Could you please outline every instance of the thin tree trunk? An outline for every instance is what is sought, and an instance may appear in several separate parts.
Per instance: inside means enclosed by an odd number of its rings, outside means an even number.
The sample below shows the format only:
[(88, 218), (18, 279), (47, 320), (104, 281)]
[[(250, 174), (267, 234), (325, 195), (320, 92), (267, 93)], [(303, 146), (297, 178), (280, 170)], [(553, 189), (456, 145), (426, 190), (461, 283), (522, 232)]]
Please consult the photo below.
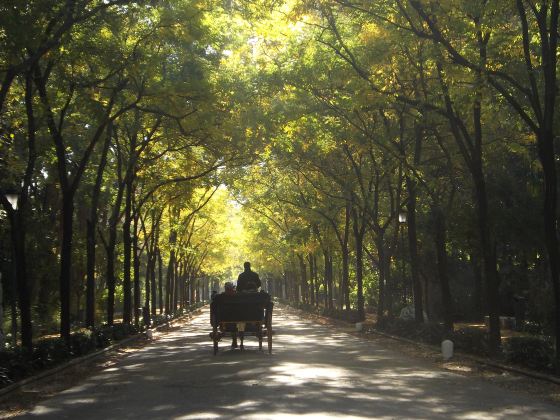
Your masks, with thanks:
[(422, 288), (419, 273), (418, 251), (417, 244), (416, 213), (416, 186), (414, 182), (411, 178), (407, 177), (408, 198), (407, 209), (408, 233), (409, 251), (410, 255), (411, 273), (413, 288), (413, 290), (415, 321), (421, 323), (424, 321), (423, 316), (423, 311)]
[(474, 316), (476, 321), (482, 321), (485, 311), (483, 303), (483, 284), (481, 267), (480, 262), (480, 258), (476, 252), (473, 252), (470, 257), (471, 266), (473, 273), (474, 278), (473, 297), (473, 302)]
[(61, 320), (60, 331), (61, 336), (68, 344), (70, 337), (70, 290), (71, 280), (72, 258), (73, 232), (73, 216), (74, 210), (73, 193), (63, 191), (63, 202), (61, 215), (62, 221), (62, 229), (60, 277), (60, 291), (61, 307), (60, 322)]
[(159, 312), (160, 315), (163, 314), (164, 308), (163, 301), (164, 303), (163, 286), (163, 263), (160, 249), (158, 246), (156, 253), (157, 253), (158, 265), (158, 282)]
[(312, 306), (316, 306), (315, 291), (315, 284), (314, 273), (313, 258), (311, 254), (307, 254), (307, 259), (309, 267), (309, 271), (310, 293), (310, 303)]
[(87, 244), (86, 255), (87, 262), (86, 265), (87, 274), (86, 293), (86, 319), (85, 323), (87, 328), (93, 328), (95, 324), (95, 275), (96, 253), (96, 236), (99, 200), (104, 171), (106, 166), (109, 147), (111, 142), (112, 128), (109, 124), (98, 168), (95, 182), (92, 193), (92, 198), (89, 217), (87, 221), (86, 244)]
[[(15, 276), (19, 301), (21, 322), (21, 338), (23, 348), (28, 351), (32, 351), (32, 332), (31, 299), (32, 291), (27, 274), (26, 235), (27, 231), (25, 222), (28, 206), (29, 191), (31, 184), (37, 156), (36, 151), (36, 140), (35, 133), (36, 129), (35, 118), (33, 108), (33, 96), (32, 73), (31, 71), (26, 74), (25, 85), (25, 101), (28, 131), (28, 157), (20, 195), (18, 201), (18, 211), (11, 211), (12, 229), (11, 235), (12, 239)], [(15, 324), (17, 328), (17, 320)]]
[(153, 252), (149, 246), (148, 246), (146, 254), (146, 259), (145, 282), (145, 294), (144, 307), (149, 314), (153, 314), (153, 307), (151, 307), (152, 287), (153, 283), (152, 279), (153, 265), (154, 261), (153, 260)]
[(151, 314), (155, 316), (156, 315), (157, 301), (157, 293), (156, 270), (157, 252), (157, 248), (153, 248), (151, 259), (152, 259), (151, 266), (150, 275), (151, 297)]
[(385, 301), (386, 291), (385, 284), (386, 286), (385, 271), (385, 253), (384, 246), (382, 237), (377, 239), (376, 244), (378, 251), (379, 265), (378, 269), (379, 277), (378, 300), (377, 313), (378, 319), (384, 317), (385, 313)]
[(173, 288), (173, 279), (175, 260), (175, 251), (172, 249), (170, 253), (168, 264), (166, 280), (166, 297), (165, 301), (166, 303), (165, 312), (167, 315), (171, 315), (172, 311)]
[(303, 298), (304, 303), (308, 304), (309, 302), (308, 295), (307, 290), (308, 292), (307, 270), (303, 254), (297, 254), (298, 260), (299, 260), (300, 272), (301, 279), (303, 286), (303, 292), (304, 300)]
[(140, 319), (141, 307), (140, 309), (141, 301), (140, 272), (140, 256), (141, 251), (138, 245), (139, 223), (139, 214), (136, 214), (134, 218), (133, 233), (132, 245), (133, 259), (133, 278), (134, 280), (133, 285), (134, 295), (133, 293), (134, 301), (134, 322), (136, 327), (138, 328)]
[(358, 316), (360, 321), (365, 320), (364, 296), (363, 293), (363, 239), (365, 231), (364, 227), (359, 225), (358, 215), (356, 210), (352, 209), (353, 226), (353, 230), (355, 242), (356, 262), (356, 274), (355, 272), (357, 291), (357, 302)]
[(175, 314), (178, 308), (179, 295), (180, 287), (180, 264), (176, 260), (173, 269), (174, 274), (173, 277), (174, 280), (173, 285), (173, 303), (172, 305), (173, 311)]
[(350, 224), (351, 214), (351, 204), (347, 201), (345, 209), (345, 222), (343, 239), (343, 243), (341, 244), (342, 264), (342, 283), (341, 288), (346, 311), (351, 310), (350, 299), (349, 274), (349, 245), (348, 247), (349, 239)]
[(555, 306), (554, 313), (555, 322), (556, 360), (556, 371), (560, 373), (560, 256), (557, 229), (557, 180), (552, 129), (541, 135), (538, 144), (540, 160), (543, 166), (545, 190), (544, 193), (544, 214), (545, 244), (547, 251), (553, 289)]
[(435, 231), (434, 240), (436, 251), (438, 275), (442, 300), (444, 327), (445, 333), (448, 338), (453, 331), (453, 313), (452, 300), (449, 283), (447, 260), (446, 241), (446, 224), (445, 217), (441, 209), (435, 208), (434, 213)]
[[(130, 324), (132, 316), (131, 275), (131, 262), (132, 244), (131, 235), (132, 213), (133, 176), (132, 175), (132, 171), (127, 171), (125, 197), (125, 207), (123, 227), (123, 249), (124, 253), (123, 260), (123, 323)], [(132, 146), (131, 147), (131, 154), (134, 153)], [(131, 155), (128, 159), (132, 159)]]

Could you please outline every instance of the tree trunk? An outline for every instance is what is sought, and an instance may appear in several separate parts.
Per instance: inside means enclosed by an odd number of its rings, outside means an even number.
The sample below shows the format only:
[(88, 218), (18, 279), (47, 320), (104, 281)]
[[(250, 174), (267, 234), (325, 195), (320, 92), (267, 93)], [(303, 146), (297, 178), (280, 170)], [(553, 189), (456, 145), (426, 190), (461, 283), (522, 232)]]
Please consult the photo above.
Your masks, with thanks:
[[(106, 272), (108, 296), (107, 301), (107, 321), (108, 325), (113, 325), (114, 321), (115, 299), (115, 289), (116, 285), (115, 268), (115, 255), (117, 239), (117, 230), (121, 206), (124, 193), (125, 183), (119, 182), (117, 194), (109, 222), (108, 240), (106, 246), (107, 261)], [(120, 162), (119, 165), (119, 180), (120, 178)]]
[(394, 318), (394, 304), (393, 306), (394, 298), (394, 293), (395, 289), (394, 284), (392, 279), (391, 260), (391, 256), (388, 252), (385, 257), (385, 280), (386, 284), (385, 289), (385, 303), (387, 310), (387, 316), (390, 318)]
[(443, 310), (444, 330), (448, 339), (453, 331), (453, 314), (452, 299), (450, 290), (447, 263), (446, 238), (446, 224), (445, 217), (441, 209), (436, 208), (433, 215), (434, 217), (435, 230), (434, 241), (436, 252), (438, 273)]
[(69, 344), (70, 336), (70, 291), (72, 263), (73, 217), (74, 210), (73, 193), (63, 190), (63, 202), (61, 215), (62, 221), (62, 232), (60, 268), (60, 299), (61, 303), (60, 326), (60, 334), (67, 344)]
[(303, 254), (297, 254), (298, 260), (299, 260), (300, 272), (301, 280), (303, 287), (303, 301), (305, 304), (309, 304), (308, 293), (307, 269), (305, 262)]
[(106, 166), (108, 153), (111, 140), (111, 125), (109, 125), (108, 130), (97, 172), (96, 180), (93, 188), (91, 205), (89, 217), (87, 221), (86, 244), (86, 257), (87, 261), (86, 266), (87, 273), (86, 294), (86, 318), (85, 323), (87, 328), (93, 328), (95, 323), (95, 280), (96, 246), (97, 214), (100, 194), (104, 171)]
[(482, 272), (480, 262), (480, 258), (476, 252), (470, 254), (471, 266), (473, 273), (474, 278), (473, 293), (473, 299), (474, 319), (477, 321), (482, 321), (485, 311), (483, 301), (483, 285)]
[(132, 316), (131, 275), (131, 262), (132, 244), (131, 235), (132, 213), (133, 176), (131, 172), (127, 171), (125, 197), (125, 207), (123, 227), (123, 250), (124, 254), (123, 259), (123, 323), (130, 324)]
[(475, 187), (477, 199), (478, 220), (483, 259), (484, 276), (486, 281), (487, 306), (489, 317), (489, 352), (494, 355), (499, 352), (501, 341), (501, 336), (499, 320), (500, 306), (499, 289), (499, 285), (497, 273), (497, 266), (495, 253), (490, 233), (488, 217), (488, 209), (486, 187), (484, 178), (480, 170), (475, 178)]
[(145, 294), (144, 307), (149, 314), (153, 314), (153, 306), (151, 307), (152, 288), (153, 282), (152, 277), (153, 267), (152, 269), (154, 263), (153, 258), (153, 251), (150, 250), (150, 247), (148, 247), (146, 255), (146, 260), (145, 283)]
[(315, 276), (314, 257), (312, 254), (308, 254), (307, 259), (309, 267), (310, 290), (310, 301), (311, 305), (316, 307), (318, 306), (318, 302), (316, 298), (316, 285)]
[(161, 253), (159, 247), (156, 250), (158, 262), (158, 282), (159, 312), (160, 315), (163, 314), (163, 297), (164, 299), (163, 290), (163, 266), (162, 268), (163, 263)]
[(189, 300), (191, 305), (193, 305), (195, 302), (196, 297), (195, 294), (195, 280), (194, 275), (191, 275), (189, 285), (189, 293), (190, 297)]
[(365, 231), (364, 227), (359, 225), (358, 215), (355, 209), (352, 211), (353, 223), (353, 230), (355, 242), (356, 262), (356, 274), (355, 272), (357, 291), (357, 307), (359, 320), (361, 321), (365, 320), (364, 296), (363, 293), (363, 239)]
[(106, 271), (108, 295), (107, 300), (107, 325), (112, 326), (114, 322), (115, 296), (115, 288), (116, 284), (115, 271), (115, 259), (116, 237), (116, 226), (114, 226), (109, 233), (108, 245), (106, 249), (107, 259)]
[(329, 257), (327, 249), (323, 249), (323, 258), (324, 262), (323, 266), (324, 270), (323, 275), (324, 299), (324, 308), (326, 311), (329, 307), (328, 296), (328, 280), (329, 272), (328, 268), (329, 262)]
[(12, 213), (13, 220), (11, 234), (13, 249), (13, 264), (15, 272), (13, 277), (16, 279), (18, 300), (19, 304), (21, 323), (20, 321), (21, 335), (21, 339), (23, 348), (30, 352), (33, 348), (32, 339), (31, 304), (31, 298), (27, 280), (25, 242), (25, 226), (22, 222), (22, 209)]
[(379, 279), (378, 296), (378, 300), (377, 313), (378, 319), (383, 317), (385, 313), (385, 303), (386, 291), (385, 284), (386, 286), (385, 271), (385, 253), (383, 241), (383, 237), (376, 239), (376, 244), (378, 251), (378, 256), (379, 262), (378, 269)]
[(174, 281), (173, 284), (173, 304), (172, 302), (173, 313), (177, 313), (176, 312), (178, 308), (179, 295), (180, 287), (180, 264), (176, 261), (173, 268), (174, 275), (173, 276)]
[(560, 255), (558, 247), (557, 224), (557, 177), (556, 173), (553, 137), (552, 129), (538, 136), (538, 146), (540, 160), (543, 166), (544, 178), (544, 214), (545, 244), (547, 250), (555, 303), (554, 316), (555, 321), (556, 361), (556, 372), (560, 371), (560, 265)]
[(172, 312), (173, 290), (173, 279), (175, 260), (175, 251), (172, 249), (170, 253), (168, 264), (166, 280), (166, 286), (165, 313), (170, 316)]
[[(26, 74), (25, 87), (25, 101), (28, 131), (28, 157), (20, 195), (18, 201), (18, 210), (11, 212), (12, 227), (12, 231), (11, 235), (12, 239), (14, 266), (14, 279), (16, 280), (19, 298), (21, 322), (21, 338), (23, 348), (31, 353), (33, 347), (32, 342), (32, 327), (31, 302), (32, 288), (27, 277), (26, 232), (26, 218), (28, 205), (29, 191), (31, 185), (37, 157), (36, 148), (36, 140), (35, 133), (36, 129), (35, 118), (33, 108), (33, 93), (32, 72), (31, 70)], [(17, 330), (17, 319), (15, 323)], [(8, 73), (5, 77), (9, 78)]]
[(137, 213), (134, 218), (133, 233), (132, 247), (133, 257), (133, 275), (134, 283), (133, 281), (134, 296), (134, 322), (136, 327), (138, 328), (140, 319), (141, 307), (140, 309), (141, 301), (140, 272), (140, 253), (141, 251), (138, 245), (138, 228), (139, 216)]
[(342, 263), (342, 282), (341, 286), (344, 303), (346, 311), (351, 310), (350, 299), (349, 274), (349, 248), (348, 244), (349, 240), (349, 231), (351, 215), (351, 205), (348, 201), (345, 208), (345, 223), (343, 241), (341, 245)]
[(416, 213), (416, 186), (414, 182), (411, 178), (407, 177), (408, 198), (407, 209), (408, 233), (409, 251), (410, 255), (411, 273), (413, 288), (415, 322), (421, 323), (424, 321), (423, 314), (422, 288), (419, 273), (418, 251), (417, 244)]
[(157, 248), (154, 248), (152, 255), (152, 259), (150, 275), (151, 295), (151, 314), (156, 316), (157, 300), (157, 295), (156, 268), (157, 252)]

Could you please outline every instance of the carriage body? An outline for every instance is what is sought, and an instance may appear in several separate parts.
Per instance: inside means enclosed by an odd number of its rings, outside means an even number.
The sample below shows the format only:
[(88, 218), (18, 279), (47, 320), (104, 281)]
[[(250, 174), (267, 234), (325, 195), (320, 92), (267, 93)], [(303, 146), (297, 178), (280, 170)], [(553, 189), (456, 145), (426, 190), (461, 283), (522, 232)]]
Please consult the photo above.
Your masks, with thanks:
[(243, 341), (245, 336), (249, 335), (258, 337), (259, 343), (259, 350), (262, 350), (262, 339), (267, 336), (269, 354), (272, 350), (272, 314), (273, 304), (269, 294), (262, 292), (255, 293), (240, 293), (231, 295), (221, 294), (215, 296), (211, 304), (211, 324), (213, 329), (211, 336), (214, 346), (214, 354), (217, 354), (218, 348), (218, 344), (222, 337), (237, 335), (241, 343), (241, 349), (243, 349)]

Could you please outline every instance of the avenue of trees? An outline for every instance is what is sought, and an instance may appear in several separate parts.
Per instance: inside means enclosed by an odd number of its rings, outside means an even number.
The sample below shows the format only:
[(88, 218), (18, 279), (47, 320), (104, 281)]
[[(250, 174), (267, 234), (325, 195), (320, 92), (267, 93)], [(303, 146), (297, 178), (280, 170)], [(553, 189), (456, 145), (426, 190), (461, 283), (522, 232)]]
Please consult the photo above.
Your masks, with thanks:
[[(560, 285), (557, 212), (557, 61), (559, 1), (555, 0), (327, 0), (243, 1), (165, 0), (155, 1), (37, 0), (3, 2), (0, 8), (0, 195), (3, 210), (0, 224), (4, 330), (17, 321), (21, 346), (31, 349), (42, 325), (58, 325), (61, 336), (67, 340), (75, 324), (140, 323), (140, 307), (170, 315), (234, 275), (235, 258), (249, 259), (276, 296), (361, 321), (371, 311), (380, 319), (398, 317), (403, 308), (411, 308), (416, 323), (439, 322), (450, 333), (456, 321), (481, 321), (487, 315), (489, 352), (498, 353), (501, 343), (500, 316), (518, 313), (534, 331), (560, 339)], [(15, 211), (4, 193), (20, 194)], [(560, 347), (556, 341), (556, 361), (560, 367)]]

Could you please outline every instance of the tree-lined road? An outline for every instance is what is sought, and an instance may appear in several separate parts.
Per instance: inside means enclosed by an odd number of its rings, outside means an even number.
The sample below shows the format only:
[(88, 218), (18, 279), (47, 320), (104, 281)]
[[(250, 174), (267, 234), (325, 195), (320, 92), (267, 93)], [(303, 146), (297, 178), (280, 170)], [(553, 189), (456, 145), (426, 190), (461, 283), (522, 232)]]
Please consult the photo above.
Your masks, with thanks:
[(221, 347), (217, 356), (212, 356), (212, 346), (208, 337), (209, 327), (207, 310), (183, 328), (164, 336), (113, 366), (35, 407), (24, 419), (125, 419), (130, 418), (173, 419), (228, 418), (284, 419), (291, 417), (316, 418), (402, 418), (509, 419), (513, 418), (546, 419), (560, 419), (560, 407), (517, 393), (511, 393), (484, 381), (439, 370), (383, 347), (375, 341), (366, 341), (335, 329), (304, 320), (285, 309), (277, 309), (274, 318), (275, 334), (272, 355), (259, 351), (254, 337), (247, 338), (245, 351), (231, 351), (227, 340), (220, 343)]

